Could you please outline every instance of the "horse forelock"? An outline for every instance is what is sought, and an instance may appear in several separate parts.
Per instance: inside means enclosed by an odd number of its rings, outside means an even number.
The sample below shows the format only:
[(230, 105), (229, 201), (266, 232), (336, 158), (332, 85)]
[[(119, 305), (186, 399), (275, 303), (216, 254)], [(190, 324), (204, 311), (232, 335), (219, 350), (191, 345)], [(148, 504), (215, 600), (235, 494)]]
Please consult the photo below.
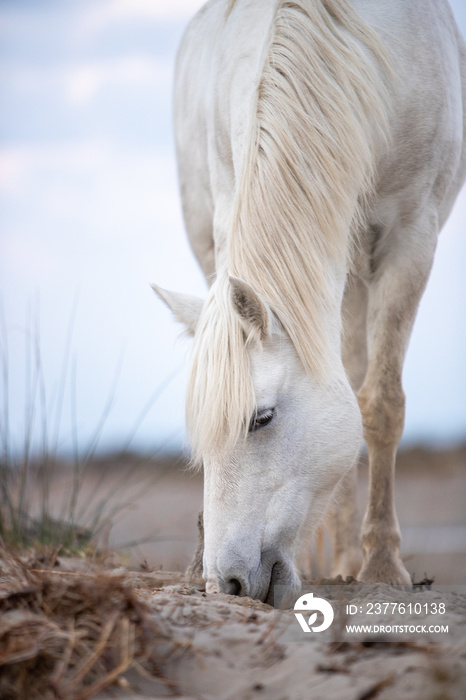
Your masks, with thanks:
[(248, 347), (253, 342), (260, 343), (260, 339), (252, 332), (248, 335), (242, 321), (233, 307), (228, 276), (218, 277), (209, 293), (196, 329), (187, 394), (187, 425), (191, 440), (193, 466), (199, 466), (206, 457), (213, 458), (234, 448), (241, 436), (246, 436), (249, 420), (255, 408), (254, 392), (249, 363)]

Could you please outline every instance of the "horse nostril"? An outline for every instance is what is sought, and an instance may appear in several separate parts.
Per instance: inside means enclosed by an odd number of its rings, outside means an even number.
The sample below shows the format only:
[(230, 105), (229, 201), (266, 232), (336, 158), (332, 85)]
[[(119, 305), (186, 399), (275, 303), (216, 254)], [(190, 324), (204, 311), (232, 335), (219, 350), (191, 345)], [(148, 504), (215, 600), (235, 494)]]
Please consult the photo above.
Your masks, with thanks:
[(249, 577), (247, 569), (241, 561), (234, 561), (233, 564), (227, 562), (227, 566), (222, 566), (220, 561), (220, 566), (218, 566), (218, 581), (220, 592), (236, 596), (250, 596)]
[(223, 589), (225, 593), (232, 595), (240, 596), (242, 593), (242, 584), (238, 579), (232, 578), (225, 582)]

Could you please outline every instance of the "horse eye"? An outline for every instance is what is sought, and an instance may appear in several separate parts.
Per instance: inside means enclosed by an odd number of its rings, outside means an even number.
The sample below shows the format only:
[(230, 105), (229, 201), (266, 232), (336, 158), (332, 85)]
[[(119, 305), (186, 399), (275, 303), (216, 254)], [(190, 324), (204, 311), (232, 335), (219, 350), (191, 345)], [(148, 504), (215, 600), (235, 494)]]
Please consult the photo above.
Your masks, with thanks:
[(255, 414), (251, 420), (249, 428), (249, 432), (252, 432), (270, 423), (274, 416), (274, 409), (266, 409)]

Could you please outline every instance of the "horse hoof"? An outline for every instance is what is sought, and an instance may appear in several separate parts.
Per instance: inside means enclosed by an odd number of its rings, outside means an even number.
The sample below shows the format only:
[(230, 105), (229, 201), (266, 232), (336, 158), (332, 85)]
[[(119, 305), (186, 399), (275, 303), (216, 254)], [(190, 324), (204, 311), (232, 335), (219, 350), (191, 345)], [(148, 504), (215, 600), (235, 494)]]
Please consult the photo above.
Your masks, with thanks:
[(373, 555), (365, 561), (357, 577), (358, 581), (369, 584), (383, 583), (395, 586), (412, 586), (411, 578), (403, 563), (399, 557), (391, 554), (388, 557), (386, 552)]

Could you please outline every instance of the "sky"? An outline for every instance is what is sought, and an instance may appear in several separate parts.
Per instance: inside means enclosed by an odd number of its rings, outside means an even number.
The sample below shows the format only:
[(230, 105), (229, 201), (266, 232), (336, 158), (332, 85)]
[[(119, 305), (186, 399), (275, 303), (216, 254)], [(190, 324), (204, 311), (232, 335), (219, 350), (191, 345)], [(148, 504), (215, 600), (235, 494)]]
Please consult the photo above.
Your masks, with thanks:
[[(37, 447), (44, 442), (62, 453), (95, 445), (101, 450), (132, 449), (148, 453), (181, 447), (184, 435), (184, 400), (190, 345), (169, 312), (150, 290), (150, 281), (180, 292), (205, 295), (206, 285), (185, 237), (178, 195), (171, 112), (174, 59), (184, 27), (202, 3), (196, 0), (0, 0), (0, 408), (2, 445), (8, 432), (8, 450), (21, 450), (29, 437)], [(407, 399), (405, 443), (445, 444), (466, 440), (466, 235), (466, 193), (464, 189), (440, 238), (436, 262), (420, 308), (405, 366), (404, 383)], [(466, 36), (466, 4), (459, 0), (451, 4), (463, 32)]]

